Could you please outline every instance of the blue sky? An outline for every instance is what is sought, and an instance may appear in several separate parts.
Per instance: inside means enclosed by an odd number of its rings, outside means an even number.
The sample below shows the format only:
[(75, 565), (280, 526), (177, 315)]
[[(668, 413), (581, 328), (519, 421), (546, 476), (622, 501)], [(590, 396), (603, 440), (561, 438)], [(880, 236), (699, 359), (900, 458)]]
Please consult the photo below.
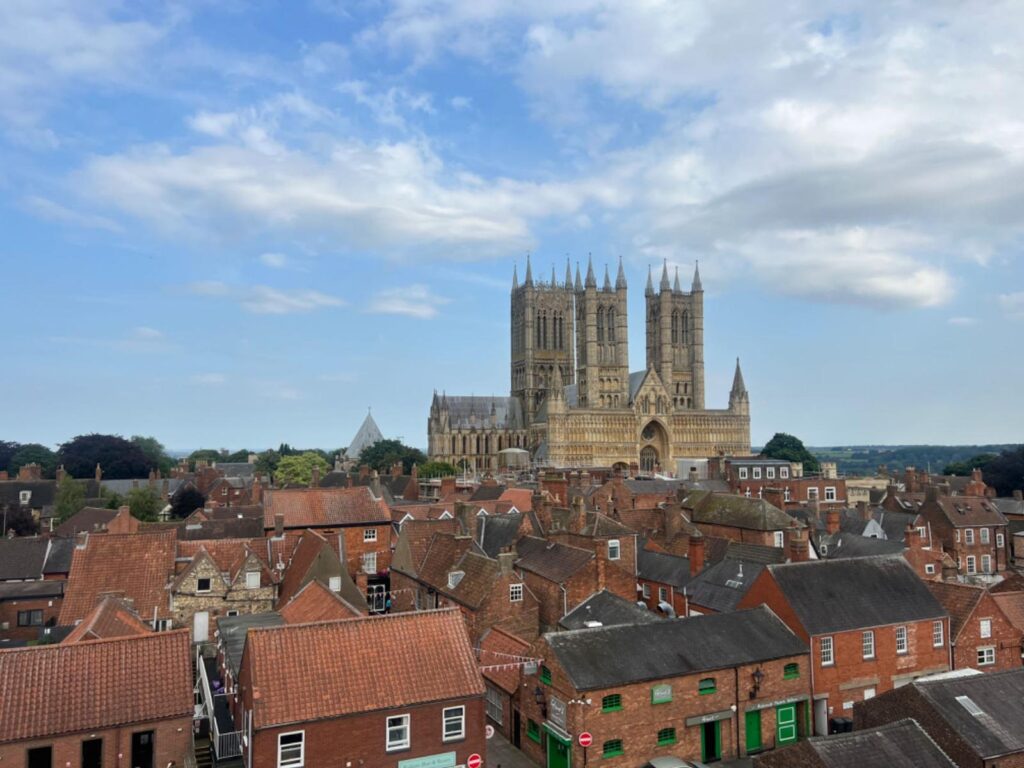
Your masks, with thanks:
[(0, 383), (5, 409), (0, 438), (53, 444), (88, 431), (155, 435), (171, 448), (347, 444), (370, 406), (384, 433), (423, 446), (431, 392), (508, 393), (508, 295), (512, 266), (532, 252), (535, 273), (592, 256), (599, 269), (623, 256), (629, 283), (632, 367), (644, 366), (641, 301), (647, 266), (666, 259), (688, 279), (698, 258), (705, 286), (708, 405), (724, 407), (737, 354), (751, 393), (755, 444), (784, 429), (812, 444), (1018, 442), (1023, 434), (1021, 333), (1024, 329), (1024, 117), (1023, 15), (1010, 4), (851, 4), (564, 0), (323, 0), (279, 2), (5, 0), (0, 8), (0, 302), (5, 307), (8, 369)]

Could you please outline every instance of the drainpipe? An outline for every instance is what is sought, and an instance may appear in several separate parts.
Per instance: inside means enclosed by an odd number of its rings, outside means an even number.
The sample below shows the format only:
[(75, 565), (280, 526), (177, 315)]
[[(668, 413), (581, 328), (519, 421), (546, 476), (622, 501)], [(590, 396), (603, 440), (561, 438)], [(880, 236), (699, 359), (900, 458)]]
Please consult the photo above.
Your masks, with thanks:
[(735, 751), (735, 756), (738, 760), (740, 756), (740, 719), (739, 715), (740, 711), (739, 705), (740, 701), (739, 694), (739, 668), (734, 666), (735, 680), (735, 687), (734, 691), (735, 705), (735, 730), (736, 734)]
[(951, 634), (951, 628), (948, 622), (943, 619), (944, 626), (944, 630), (948, 639), (947, 645), (948, 649), (948, 657), (949, 659), (948, 666), (950, 670), (954, 670), (954, 653), (953, 651), (954, 639)]
[(816, 736), (816, 705), (814, 675), (815, 666), (814, 657), (814, 637), (812, 634), (809, 638), (809, 647), (810, 649), (809, 660), (811, 696), (810, 700), (812, 731)]
[(567, 609), (567, 591), (563, 583), (560, 587), (562, 591), (563, 597), (563, 612), (562, 617), (566, 616), (568, 612)]

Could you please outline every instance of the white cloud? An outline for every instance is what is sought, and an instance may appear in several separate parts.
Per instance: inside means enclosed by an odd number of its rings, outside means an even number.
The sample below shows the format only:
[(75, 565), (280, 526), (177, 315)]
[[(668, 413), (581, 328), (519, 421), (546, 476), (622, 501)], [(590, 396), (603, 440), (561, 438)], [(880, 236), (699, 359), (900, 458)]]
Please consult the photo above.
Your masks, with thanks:
[(368, 307), (369, 312), (377, 314), (396, 314), (421, 319), (430, 319), (437, 315), (440, 307), (448, 303), (449, 299), (436, 295), (427, 286), (420, 284), (390, 289), (379, 292), (374, 296)]
[(393, 86), (381, 91), (374, 90), (369, 83), (359, 80), (348, 80), (338, 86), (339, 91), (353, 98), (356, 103), (366, 107), (381, 125), (402, 129), (406, 129), (406, 115), (418, 112), (432, 115), (435, 111), (431, 94), (411, 91), (403, 87)]
[(246, 291), (240, 302), (242, 307), (253, 313), (262, 314), (279, 314), (306, 313), (322, 308), (343, 306), (344, 302), (340, 299), (314, 290), (282, 290), (264, 286), (255, 286)]
[(190, 380), (195, 384), (215, 386), (225, 384), (228, 378), (223, 373), (209, 372), (207, 373), (202, 373), (191, 375)]
[(259, 260), (266, 266), (277, 269), (282, 269), (289, 265), (289, 260), (287, 256), (279, 253), (268, 252), (260, 255)]
[(999, 305), (1004, 314), (1009, 318), (1014, 319), (1024, 319), (1024, 291), (1020, 291), (998, 295), (998, 301)]
[(454, 96), (449, 101), (450, 106), (457, 111), (461, 111), (469, 109), (472, 105), (472, 99), (465, 96)]
[(954, 326), (959, 326), (963, 327), (977, 325), (977, 319), (973, 317), (961, 316), (954, 316), (947, 319), (947, 324)]
[(145, 326), (138, 326), (133, 331), (133, 335), (136, 339), (145, 340), (154, 340), (163, 338), (164, 334), (160, 331), (151, 327)]
[(76, 211), (41, 196), (30, 196), (24, 199), (25, 208), (35, 215), (41, 218), (83, 228), (101, 230), (118, 234), (124, 230), (117, 222), (105, 217)]

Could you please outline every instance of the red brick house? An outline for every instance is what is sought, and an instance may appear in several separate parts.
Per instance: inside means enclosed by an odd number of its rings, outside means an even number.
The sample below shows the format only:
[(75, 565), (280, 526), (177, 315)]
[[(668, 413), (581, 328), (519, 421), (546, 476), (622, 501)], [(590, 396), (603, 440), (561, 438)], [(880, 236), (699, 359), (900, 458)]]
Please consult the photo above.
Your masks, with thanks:
[(903, 557), (896, 555), (813, 561), (766, 566), (740, 601), (739, 608), (768, 604), (811, 648), (815, 733), (826, 735), (830, 717), (850, 717), (854, 703), (907, 683), (918, 677), (950, 669), (949, 615)]
[(487, 718), (493, 726), (516, 746), (520, 747), (521, 727), (521, 697), (522, 661), (530, 657), (531, 643), (496, 627), (484, 632), (478, 644), (478, 656), (480, 669), (486, 685), (485, 698)]
[[(278, 607), (284, 606), (312, 581), (319, 581), (331, 591), (341, 595), (347, 603), (363, 614), (369, 611), (366, 595), (351, 578), (338, 553), (339, 537), (333, 535), (330, 541), (317, 530), (306, 530), (301, 535), (284, 569), (278, 592)], [(385, 608), (381, 599), (380, 611)]]
[(73, 629), (61, 642), (65, 644), (150, 634), (155, 630), (143, 622), (124, 600), (116, 597), (104, 597), (90, 615)]
[(485, 754), (484, 685), (462, 619), (457, 611), (431, 611), (248, 630), (237, 684), (243, 716), (243, 758), (251, 768), (291, 768), (326, 765), (394, 768), (418, 759), (440, 768), (464, 765), (472, 754)]
[(953, 669), (974, 668), (984, 672), (992, 672), (1007, 669), (1015, 669), (1021, 667), (1022, 633), (1005, 614), (996, 596), (983, 587), (952, 582), (928, 582), (928, 588), (950, 615), (950, 639), (952, 647)]
[(989, 576), (1004, 572), (1007, 568), (1008, 546), (1008, 522), (993, 502), (989, 498), (973, 496), (948, 496), (939, 494), (936, 488), (931, 487), (926, 491), (925, 500), (919, 510), (921, 517), (927, 521), (936, 539), (957, 564), (960, 574), (966, 576)]
[(347, 602), (337, 593), (332, 591), (319, 580), (314, 579), (310, 581), (285, 605), (278, 610), (285, 624), (295, 624), (355, 618), (366, 615), (365, 610), (361, 611)]
[[(762, 606), (748, 611), (687, 619), (591, 628), (545, 634), (534, 647), (533, 655), (541, 660), (536, 672), (525, 677), (522, 748), (535, 761), (549, 768), (594, 764), (614, 768), (633, 768), (654, 757), (672, 757), (709, 762), (746, 755), (790, 743), (806, 734), (810, 684), (807, 647), (772, 611)], [(585, 754), (577, 739), (583, 730), (591, 733), (594, 741)]]
[(147, 768), (185, 765), (192, 747), (193, 686), (188, 631), (175, 631), (66, 644), (41, 646), (0, 651), (0, 764), (44, 768), (70, 765), (91, 768), (120, 765)]
[(682, 502), (682, 506), (689, 519), (704, 536), (719, 537), (742, 543), (749, 543), (780, 548), (787, 547), (787, 531), (796, 526), (804, 525), (764, 499), (703, 491), (696, 491), (687, 495)]
[(60, 613), (66, 581), (39, 581), (13, 582), (0, 582), (0, 648), (7, 641), (29, 641), (36, 640), (43, 628), (55, 626)]

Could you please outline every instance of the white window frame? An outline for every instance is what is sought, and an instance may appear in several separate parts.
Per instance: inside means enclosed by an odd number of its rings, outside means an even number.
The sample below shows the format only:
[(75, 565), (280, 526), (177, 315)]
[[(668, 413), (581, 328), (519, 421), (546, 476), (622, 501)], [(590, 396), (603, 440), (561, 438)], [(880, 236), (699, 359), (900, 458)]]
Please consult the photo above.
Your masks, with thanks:
[(24, 506), (29, 504), (31, 500), (32, 492), (31, 490), (23, 490), (19, 492), (19, 499), (20, 505)]
[(776, 548), (784, 548), (785, 544), (785, 535), (784, 531), (777, 531), (779, 530), (773, 532), (773, 543)]
[[(212, 592), (212, 578), (206, 577), (197, 577), (196, 586), (196, 594), (206, 594)], [(204, 580), (207, 581), (208, 585), (206, 589), (202, 589), (200, 586), (200, 582)]]
[(668, 598), (668, 591), (666, 587), (659, 587), (658, 592), (658, 596), (659, 602), (667, 602)]
[(610, 539), (607, 544), (607, 556), (609, 561), (616, 561), (620, 559), (621, 555), (621, 542), (617, 539)]
[(367, 552), (362, 554), (361, 561), (363, 572), (368, 573), (377, 573), (377, 552)]
[(921, 526), (916, 529), (919, 536), (922, 541), (925, 541), (927, 538), (927, 527)]
[(520, 602), (523, 600), (524, 592), (524, 587), (523, 583), (509, 584), (509, 598), (510, 602)]
[(240, 611), (236, 609), (230, 609), (226, 611), (226, 616), (229, 617), (235, 617), (240, 615)]
[(991, 618), (984, 618), (979, 620), (979, 637), (982, 639), (987, 639), (992, 637), (992, 622)]
[(740, 480), (744, 480), (748, 479), (748, 469), (745, 467), (738, 467), (738, 477)]
[(342, 576), (329, 576), (329, 580), (328, 585), (329, 590), (333, 592), (340, 592), (342, 584)]
[(997, 548), (1002, 549), (1005, 547), (1005, 539), (1004, 534), (1000, 532), (996, 534), (996, 544)]
[(246, 571), (246, 589), (260, 589), (260, 577), (261, 575), (259, 571)]
[[(444, 708), (442, 711), (442, 742), (449, 742), (461, 740), (465, 738), (465, 706), (460, 706)], [(449, 723), (457, 724), (459, 729), (457, 733), (449, 733)]]
[(979, 543), (986, 545), (990, 544), (990, 530), (987, 528), (980, 528), (979, 531)]
[(774, 467), (767, 467), (765, 471), (765, 475), (766, 479), (775, 479), (776, 472)]
[(779, 471), (779, 475), (780, 479), (789, 479), (789, 466), (783, 466), (785, 467), (780, 467)]
[[(386, 738), (385, 745), (387, 753), (410, 748), (411, 744), (411, 716), (407, 714), (386, 717), (385, 734)], [(391, 733), (393, 729), (404, 729), (404, 737), (400, 740), (393, 741)]]
[(935, 564), (931, 563), (927, 563), (925, 566), (925, 571), (926, 575), (933, 575), (936, 573)]
[[(304, 760), (305, 754), (305, 744), (304, 731), (295, 731), (278, 734), (277, 764), (278, 768), (302, 768), (305, 764)], [(293, 757), (285, 758), (283, 754), (284, 749), (292, 749), (296, 746), (295, 744), (283, 745), (282, 742), (285, 737), (297, 735), (301, 737), (297, 745), (299, 749), (299, 753), (297, 758)]]
[(375, 528), (365, 528), (363, 531), (363, 541), (367, 543), (371, 542), (375, 542), (378, 540), (377, 529)]
[(955, 541), (960, 543), (961, 539), (961, 534), (959, 529), (955, 529)]
[(761, 467), (752, 467), (752, 479), (761, 479)]
[(976, 557), (973, 555), (966, 555), (966, 574), (972, 575), (977, 573), (976, 561)]
[(973, 545), (975, 541), (974, 529), (970, 528), (966, 528), (964, 531), (964, 543), (968, 545)]
[(819, 644), (820, 660), (821, 666), (833, 666), (835, 662), (833, 636), (820, 637)]
[(981, 572), (984, 574), (990, 574), (993, 572), (992, 565), (992, 560), (991, 555), (985, 554), (981, 556), (980, 564), (981, 566)]
[(995, 646), (977, 647), (977, 662), (978, 666), (989, 666), (995, 664)]
[(791, 501), (791, 492), (788, 486), (784, 488), (784, 501), (787, 502)]
[(485, 691), (485, 703), (486, 713), (488, 717), (499, 725), (503, 725), (504, 703), (505, 694), (499, 691), (491, 685), (487, 685)]
[(942, 647), (944, 644), (944, 626), (942, 620), (933, 621), (932, 637), (933, 647)]
[(819, 496), (819, 490), (816, 486), (812, 486), (807, 488), (807, 500), (810, 501), (818, 500)]
[(865, 660), (875, 660), (875, 638), (873, 630), (867, 630), (862, 632), (862, 658)]
[(906, 655), (909, 650), (909, 639), (907, 626), (903, 625), (895, 627), (895, 637), (896, 651), (897, 655)]
[(824, 490), (825, 490), (825, 501), (836, 501), (837, 495), (836, 487), (831, 486), (827, 486)]
[(651, 593), (650, 585), (646, 583), (642, 585), (642, 594), (644, 599), (650, 599)]

